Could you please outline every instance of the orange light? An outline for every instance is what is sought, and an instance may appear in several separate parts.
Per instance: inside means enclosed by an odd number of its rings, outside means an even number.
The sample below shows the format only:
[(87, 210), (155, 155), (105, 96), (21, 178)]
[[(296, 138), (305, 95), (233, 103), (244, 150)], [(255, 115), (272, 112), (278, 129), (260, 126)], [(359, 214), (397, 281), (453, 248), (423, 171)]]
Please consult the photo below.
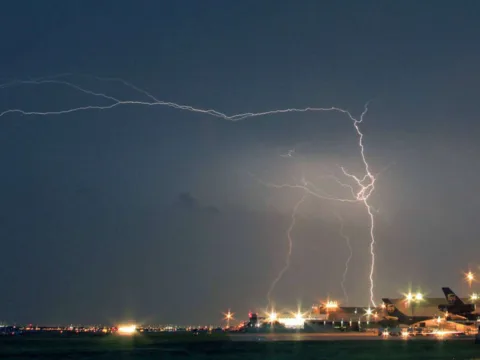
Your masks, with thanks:
[(470, 270), (466, 275), (466, 279), (470, 282), (474, 281), (474, 275)]
[(327, 309), (338, 308), (338, 302), (334, 301), (327, 301), (327, 302), (325, 306)]
[(136, 330), (136, 325), (126, 325), (122, 326), (119, 326), (118, 329), (118, 333), (124, 335), (132, 335)]
[[(224, 313), (226, 321), (227, 320), (232, 320), (234, 315), (234, 313), (230, 312), (230, 310), (226, 313)], [(251, 317), (250, 315), (249, 317)]]

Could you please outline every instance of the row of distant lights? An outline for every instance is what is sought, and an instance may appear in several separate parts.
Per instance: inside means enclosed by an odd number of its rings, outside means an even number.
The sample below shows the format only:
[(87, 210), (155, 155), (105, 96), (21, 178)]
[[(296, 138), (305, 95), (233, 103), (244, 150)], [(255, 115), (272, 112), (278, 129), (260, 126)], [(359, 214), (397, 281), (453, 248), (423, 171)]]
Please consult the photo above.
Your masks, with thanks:
[[(418, 292), (414, 294), (410, 292), (405, 295), (405, 300), (408, 302), (418, 302), (424, 300), (424, 296), (422, 293)], [(327, 310), (335, 309), (339, 306), (337, 301), (332, 301), (328, 300), (324, 305)], [(267, 314), (269, 322), (273, 322), (277, 321), (278, 317), (277, 312), (273, 311)], [(475, 279), (475, 275), (470, 271), (464, 275), (466, 279), (470, 285)], [(223, 315), (225, 315), (224, 319), (228, 321), (234, 320), (233, 316), (234, 314), (229, 311)], [(480, 295), (474, 292), (471, 296), (471, 300), (474, 301), (480, 299)], [(367, 309), (365, 309), (365, 315), (369, 316), (374, 315), (373, 311), (370, 307)], [(296, 320), (302, 320), (303, 316), (299, 311), (295, 316)], [(381, 307), (385, 309), (385, 304), (382, 303)]]
[[(424, 296), (422, 293), (418, 292), (414, 294), (410, 292), (407, 294), (405, 294), (405, 300), (408, 302), (420, 301), (424, 300)], [(118, 331), (119, 333), (130, 334), (136, 331), (136, 327), (133, 325), (129, 326), (119, 327)], [(324, 304), (326, 309), (335, 309), (339, 306), (337, 301), (328, 301)], [(278, 320), (278, 315), (275, 311), (271, 311), (273, 312), (268, 313), (268, 321), (272, 323)], [(226, 313), (224, 313), (224, 320), (230, 321), (234, 319), (234, 314), (230, 310)], [(468, 272), (465, 277), (470, 284), (475, 280), (475, 276), (472, 272)], [(365, 309), (365, 315), (369, 316), (376, 315), (371, 308), (367, 308), (369, 309)], [(303, 320), (303, 315), (298, 311), (295, 315), (295, 319), (299, 321)], [(478, 300), (480, 297), (477, 293), (473, 293), (470, 298), (474, 301)], [(384, 308), (386, 304), (382, 304), (382, 308)]]
[[(406, 301), (410, 302), (415, 301), (422, 301), (424, 298), (423, 294), (419, 293), (413, 294), (411, 293), (405, 294), (405, 297)], [(465, 273), (465, 279), (469, 284), (470, 288), (472, 284), (472, 282), (476, 282), (475, 274), (470, 271), (467, 273)], [(480, 299), (480, 295), (476, 293), (472, 293), (470, 297), (471, 301), (475, 301)]]
[[(408, 302), (420, 301), (424, 300), (423, 294), (419, 293), (415, 294), (409, 293), (407, 295), (406, 293), (405, 300)], [(480, 299), (480, 295), (476, 293), (473, 293), (470, 297), (470, 298), (472, 301), (476, 301)]]
[[(439, 330), (432, 332), (432, 334), (437, 336), (438, 337), (442, 338), (446, 335), (453, 333), (451, 332), (442, 330)], [(408, 330), (402, 330), (401, 334), (404, 339), (406, 339), (409, 337), (409, 333)], [(389, 337), (390, 334), (389, 334), (388, 330), (386, 330), (382, 333), (384, 337)]]
[[(118, 327), (118, 333), (128, 335), (133, 334), (137, 329), (136, 325), (127, 325)], [(407, 302), (423, 301), (424, 295), (418, 291), (415, 295), (410, 292), (404, 296)], [(328, 301), (324, 304), (326, 309), (335, 309), (339, 307), (338, 302), (334, 301)], [(470, 286), (473, 281), (475, 281), (475, 275), (470, 271), (464, 275)], [(273, 322), (277, 321), (278, 317), (277, 313), (273, 311), (268, 314), (267, 313), (269, 322)], [(224, 319), (228, 321), (234, 320), (234, 314), (229, 310), (225, 315)], [(295, 315), (295, 319), (300, 322), (304, 319), (303, 315), (298, 311)], [(376, 315), (371, 308), (367, 308), (369, 309), (365, 309), (365, 315), (369, 316)], [(476, 292), (471, 295), (471, 300), (474, 301), (478, 300), (480, 297)], [(382, 304), (382, 308), (384, 308), (386, 304)]]

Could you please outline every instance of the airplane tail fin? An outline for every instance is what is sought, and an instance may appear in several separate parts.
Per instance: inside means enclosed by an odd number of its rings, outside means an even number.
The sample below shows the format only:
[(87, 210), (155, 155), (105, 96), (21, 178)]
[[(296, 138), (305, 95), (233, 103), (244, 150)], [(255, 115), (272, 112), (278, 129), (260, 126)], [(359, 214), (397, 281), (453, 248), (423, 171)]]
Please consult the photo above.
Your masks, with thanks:
[(442, 287), (442, 291), (444, 292), (447, 302), (452, 305), (462, 305), (465, 303), (448, 287)]
[(401, 320), (407, 317), (407, 316), (396, 307), (395, 304), (393, 304), (391, 300), (387, 298), (382, 298), (382, 302), (383, 301), (385, 305), (386, 315), (389, 316), (399, 318), (397, 319)]

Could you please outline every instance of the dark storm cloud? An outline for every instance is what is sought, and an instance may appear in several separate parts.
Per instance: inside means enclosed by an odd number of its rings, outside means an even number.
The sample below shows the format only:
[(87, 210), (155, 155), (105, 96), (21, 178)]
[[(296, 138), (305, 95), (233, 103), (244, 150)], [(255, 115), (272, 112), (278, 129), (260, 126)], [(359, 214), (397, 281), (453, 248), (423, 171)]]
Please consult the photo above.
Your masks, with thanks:
[(198, 207), (198, 200), (191, 195), (191, 194), (187, 192), (183, 192), (178, 195), (177, 204), (182, 207), (189, 209), (193, 209)]
[(178, 195), (177, 200), (175, 204), (181, 208), (189, 210), (194, 210), (208, 213), (213, 214), (217, 214), (221, 212), (216, 206), (210, 205), (205, 206), (201, 205), (198, 199), (188, 192), (183, 192)]
[[(479, 154), (478, 97), (480, 46), (479, 3), (475, 1), (355, 1), (331, 2), (239, 1), (127, 2), (86, 0), (81, 2), (20, 0), (3, 5), (0, 15), (0, 78), (28, 78), (67, 72), (124, 78), (164, 100), (233, 114), (289, 107), (341, 106), (358, 116), (367, 100), (374, 98), (363, 124), (365, 151), (375, 173), (394, 163), (379, 177), (372, 202), (376, 210), (376, 297), (395, 296), (411, 282), (440, 296), (441, 285), (463, 290), (460, 274), (468, 267), (477, 270), (480, 232), (476, 219), (480, 202), (477, 184), (480, 173)], [(248, 174), (273, 182), (298, 182), (304, 174), (334, 195), (350, 195), (321, 177), (332, 173), (341, 176), (340, 165), (361, 176), (361, 164), (351, 119), (336, 113), (304, 113), (262, 117), (233, 123), (195, 113), (162, 107), (124, 106), (105, 111), (87, 111), (52, 117), (7, 116), (0, 118), (0, 232), (2, 257), (0, 319), (11, 322), (72, 323), (141, 319), (151, 322), (214, 323), (229, 306), (241, 319), (249, 309), (264, 306), (267, 287), (285, 262), (286, 232), (291, 220), (291, 209), (303, 192), (266, 188)], [(276, 301), (292, 308), (299, 300), (308, 305), (329, 294), (340, 296), (340, 281), (347, 249), (332, 210), (341, 212), (355, 252), (347, 285), (352, 305), (367, 306), (369, 250), (364, 208), (310, 199), (299, 215), (291, 268), (277, 288)], [(32, 110), (55, 110), (106, 102), (53, 84), (0, 88), (0, 111), (11, 107)], [(123, 99), (146, 99), (123, 85), (79, 76), (82, 86)], [(280, 157), (294, 147), (295, 158)]]
[(219, 214), (220, 212), (220, 210), (216, 207), (211, 205), (204, 207), (204, 211), (208, 212), (206, 213), (215, 214)]

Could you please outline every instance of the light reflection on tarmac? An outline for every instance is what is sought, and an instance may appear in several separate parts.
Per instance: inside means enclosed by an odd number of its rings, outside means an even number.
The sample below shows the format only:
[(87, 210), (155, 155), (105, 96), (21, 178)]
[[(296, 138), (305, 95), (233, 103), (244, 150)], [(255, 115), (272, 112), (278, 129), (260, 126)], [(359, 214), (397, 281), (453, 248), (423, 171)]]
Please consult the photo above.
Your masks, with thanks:
[(474, 336), (467, 336), (455, 337), (451, 336), (440, 338), (433, 336), (418, 336), (414, 337), (390, 336), (385, 337), (370, 333), (277, 333), (249, 333), (245, 334), (229, 334), (231, 341), (252, 341), (256, 342), (263, 341), (267, 342), (282, 341), (346, 341), (350, 340), (385, 341), (407, 341), (430, 340), (438, 341), (447, 340), (472, 340)]

